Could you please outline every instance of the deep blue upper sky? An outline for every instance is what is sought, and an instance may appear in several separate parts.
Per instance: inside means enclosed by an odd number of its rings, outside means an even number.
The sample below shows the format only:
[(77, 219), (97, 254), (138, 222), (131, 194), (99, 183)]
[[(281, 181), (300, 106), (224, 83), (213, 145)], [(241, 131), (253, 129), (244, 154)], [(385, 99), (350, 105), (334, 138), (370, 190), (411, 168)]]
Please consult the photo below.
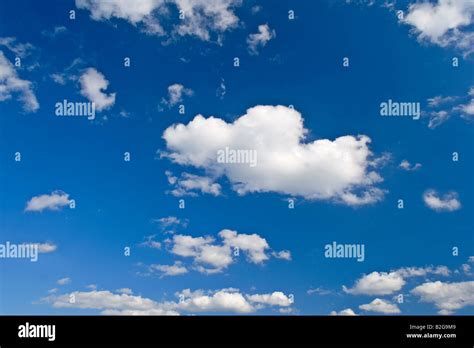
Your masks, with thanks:
[[(435, 314), (442, 308), (409, 292), (415, 287), (427, 282), (462, 283), (472, 291), (472, 272), (460, 269), (473, 254), (473, 194), (474, 156), (472, 120), (457, 113), (437, 128), (429, 128), (427, 114), (417, 121), (403, 117), (381, 118), (378, 105), (387, 99), (420, 103), (423, 110), (429, 113), (427, 99), (437, 96), (466, 96), (474, 81), (473, 57), (452, 46), (445, 47), (418, 39), (411, 25), (396, 22), (395, 13), (377, 3), (369, 7), (365, 2), (347, 4), (343, 1), (246, 1), (232, 8), (240, 24), (222, 33), (222, 45), (192, 36), (175, 36), (166, 44), (167, 37), (148, 35), (125, 19), (94, 20), (87, 9), (77, 9), (74, 1), (7, 1), (0, 3), (0, 38), (13, 37), (16, 43), (30, 43), (34, 47), (16, 70), (19, 78), (29, 81), (41, 107), (35, 112), (25, 112), (15, 90), (11, 99), (0, 102), (0, 241), (50, 243), (58, 246), (54, 252), (41, 254), (39, 261), (0, 259), (0, 314), (99, 314), (102, 308), (54, 308), (54, 299), (42, 300), (51, 288), (58, 288), (53, 297), (77, 291), (90, 292), (89, 284), (97, 284), (97, 290), (132, 289), (134, 295), (158, 301), (178, 301), (174, 294), (185, 289), (211, 291), (235, 287), (243, 294), (267, 294), (276, 291), (294, 295), (293, 313), (323, 315), (349, 308), (360, 314), (376, 314), (358, 308), (378, 298), (394, 303), (393, 296), (405, 293), (405, 303), (397, 304), (403, 314)], [(203, 169), (177, 164), (156, 154), (167, 149), (162, 133), (174, 123), (188, 124), (197, 114), (218, 117), (230, 123), (256, 105), (291, 105), (301, 113), (308, 133), (304, 142), (363, 134), (371, 138), (370, 150), (378, 157), (390, 157), (377, 171), (384, 181), (376, 185), (385, 191), (384, 198), (374, 203), (355, 207), (328, 200), (314, 200), (297, 197), (295, 209), (288, 209), (288, 194), (273, 192), (237, 194), (226, 176), (219, 179), (223, 194), (186, 196), (186, 209), (178, 209), (178, 197), (173, 196), (164, 171), (204, 175)], [(273, 251), (290, 250), (291, 261), (272, 258), (261, 264), (248, 263), (243, 255), (219, 274), (204, 274), (192, 269), (192, 259), (173, 256), (165, 240), (174, 236), (164, 233), (153, 220), (171, 216), (188, 221), (187, 226), (180, 226), (175, 234), (218, 237), (219, 230), (228, 229), (265, 238)], [(55, 104), (64, 100), (85, 101), (77, 78), (89, 67), (98, 70), (109, 83), (106, 93), (116, 92), (115, 103), (92, 120), (54, 116)], [(353, 287), (357, 279), (372, 272), (388, 272), (405, 267), (425, 267), (443, 265), (451, 270), (448, 276), (430, 273), (419, 277), (406, 277), (404, 288), (387, 294), (348, 294), (341, 286)], [(76, 209), (25, 211), (26, 203), (35, 197), (58, 190), (76, 200)], [(365, 260), (324, 258), (324, 246), (331, 242), (365, 244)], [(452, 211), (432, 210), (423, 200), (423, 193), (432, 188), (441, 196), (455, 191), (462, 208)], [(179, 114), (177, 105), (169, 107), (161, 102), (172, 84), (180, 84), (193, 90), (193, 96), (184, 96), (185, 114)], [(250, 54), (246, 40), (262, 24), (266, 24), (277, 33), (256, 55)], [(189, 272), (178, 276), (140, 275), (151, 264), (169, 265), (181, 260)], [(146, 236), (153, 235), (162, 245), (160, 250), (140, 246)], [(398, 167), (402, 160), (423, 164), (419, 170), (407, 171)], [(17, 54), (3, 44), (0, 49), (12, 64)], [(167, 31), (177, 20), (173, 11), (163, 18)], [(267, 306), (256, 313), (277, 315), (279, 306)], [(52, 73), (72, 77), (63, 85), (53, 81)], [(470, 306), (454, 309), (455, 314), (473, 314), (472, 297)], [(223, 80), (227, 91), (222, 98), (215, 94)], [(71, 283), (58, 286), (57, 279), (70, 277)], [(328, 294), (307, 293), (309, 289), (326, 289)], [(131, 67), (123, 68), (123, 57), (131, 57)], [(350, 68), (342, 67), (342, 57), (350, 57)], [(123, 162), (123, 152), (131, 152), (132, 161)], [(131, 246), (131, 257), (122, 255), (125, 246)], [(14, 162), (14, 152), (21, 152), (22, 162)], [(397, 209), (397, 199), (404, 199), (405, 209)], [(76, 10), (76, 20), (67, 18), (70, 9)], [(288, 20), (289, 9), (295, 10), (296, 20)], [(452, 68), (452, 57), (459, 57), (459, 67)], [(240, 68), (232, 66), (234, 56), (240, 58)], [(452, 162), (452, 152), (459, 152), (460, 161)], [(408, 2), (400, 2), (396, 7), (406, 11)], [(452, 247), (459, 247), (459, 256), (452, 256)], [(49, 34), (59, 27), (66, 28), (55, 35)], [(261, 5), (259, 12), (251, 13), (255, 5)]]

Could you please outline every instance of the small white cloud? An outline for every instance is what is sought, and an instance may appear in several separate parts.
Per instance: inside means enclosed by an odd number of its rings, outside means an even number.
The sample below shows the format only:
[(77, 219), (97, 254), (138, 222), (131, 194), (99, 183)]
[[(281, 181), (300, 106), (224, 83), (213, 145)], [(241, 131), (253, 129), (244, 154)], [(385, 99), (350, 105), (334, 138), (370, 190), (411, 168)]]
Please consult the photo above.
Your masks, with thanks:
[(15, 69), (11, 62), (7, 59), (2, 51), (0, 51), (0, 102), (11, 99), (13, 94), (17, 94), (17, 99), (21, 101), (25, 112), (36, 112), (39, 108), (39, 103), (33, 91), (31, 82), (23, 79), (19, 78)]
[[(152, 222), (158, 224), (162, 230), (165, 230), (175, 228), (180, 226), (185, 227), (186, 227), (188, 223), (188, 219), (180, 219), (174, 216), (167, 216), (169, 217), (165, 217), (157, 219), (153, 219)], [(173, 231), (168, 231), (165, 233), (173, 233)]]
[(132, 289), (128, 288), (120, 288), (122, 289), (117, 289), (116, 292), (119, 293), (128, 295), (132, 295), (133, 293)]
[(63, 278), (62, 278), (58, 280), (57, 279), (57, 284), (60, 285), (66, 285), (71, 283), (71, 278), (67, 277)]
[(140, 246), (148, 247), (150, 248), (157, 249), (161, 249), (161, 243), (157, 241), (156, 241), (153, 239), (157, 236), (155, 235), (152, 235), (144, 237), (145, 241), (141, 243), (140, 242)]
[(335, 316), (354, 316), (358, 315), (350, 308), (347, 308), (338, 312), (336, 311), (332, 311), (331, 310), (330, 315)]
[(175, 177), (171, 172), (167, 171), (164, 173), (167, 175), (168, 181), (171, 185), (174, 185), (174, 189), (168, 192), (176, 197), (189, 196), (196, 196), (200, 193), (205, 194), (210, 194), (214, 196), (218, 196), (221, 195), (221, 185), (217, 183), (213, 182), (211, 178), (204, 176), (200, 176), (188, 173), (182, 173), (180, 178)]
[(363, 294), (368, 295), (387, 295), (399, 290), (405, 285), (405, 281), (401, 275), (396, 272), (392, 272), (388, 273), (384, 272), (372, 272), (371, 274), (365, 275), (356, 281), (355, 285), (351, 288), (347, 288), (343, 285), (343, 291), (350, 294), (357, 295)]
[(450, 96), (446, 97), (438, 96), (428, 99), (428, 107), (432, 109), (427, 112), (429, 119), (428, 127), (433, 129), (439, 126), (455, 115), (459, 115), (463, 118), (470, 119), (474, 116), (474, 87), (471, 87), (467, 94), (462, 96)]
[(162, 99), (162, 103), (169, 106), (170, 107), (172, 107), (179, 103), (183, 101), (183, 99), (185, 96), (189, 97), (193, 95), (194, 91), (193, 90), (189, 88), (185, 88), (183, 85), (179, 84), (173, 84), (168, 87), (168, 98), (166, 99)]
[(447, 193), (441, 197), (436, 190), (430, 189), (423, 194), (423, 199), (425, 203), (429, 208), (434, 210), (438, 212), (450, 212), (458, 210), (461, 208), (461, 204), (458, 198), (458, 194), (455, 192), (451, 192)]
[(217, 87), (216, 96), (219, 97), (221, 99), (223, 99), (225, 97), (226, 93), (226, 87), (224, 79), (221, 79), (221, 82), (218, 88)]
[(419, 163), (417, 163), (413, 165), (407, 160), (405, 159), (404, 161), (403, 159), (399, 166), (402, 169), (408, 171), (414, 171), (418, 170), (423, 166)]
[(445, 276), (449, 276), (451, 273), (448, 267), (444, 266), (438, 266), (436, 267), (431, 266), (427, 267), (404, 267), (397, 270), (395, 272), (405, 278), (414, 277), (421, 277), (425, 276), (429, 274)]
[(376, 298), (371, 303), (367, 304), (360, 305), (359, 308), (365, 311), (369, 311), (387, 314), (397, 314), (401, 312), (397, 305), (394, 304), (382, 299)]
[(441, 314), (450, 314), (457, 310), (465, 307), (474, 305), (474, 281), (470, 281), (453, 283), (446, 283), (439, 281), (434, 282), (428, 282), (418, 286), (411, 291), (411, 293), (420, 297), (421, 301), (434, 303), (439, 310)]
[(250, 54), (254, 55), (258, 55), (258, 49), (265, 46), (270, 40), (276, 37), (276, 33), (275, 30), (270, 30), (268, 24), (263, 24), (258, 26), (258, 33), (250, 34), (247, 40), (248, 48)]
[[(149, 299), (124, 293), (119, 294), (108, 291), (101, 291), (94, 290), (86, 292), (76, 291), (69, 294), (57, 295), (51, 295), (42, 299), (42, 303), (51, 303), (54, 308), (70, 308), (93, 309), (100, 310), (102, 315), (175, 315), (179, 314), (171, 308), (176, 305), (172, 303), (159, 303)], [(72, 295), (75, 299), (74, 303), (70, 301)]]
[(467, 55), (473, 52), (474, 42), (474, 32), (470, 30), (470, 26), (474, 21), (474, 3), (470, 0), (438, 0), (435, 2), (417, 2), (410, 4), (406, 16), (402, 22), (412, 26), (415, 33), (420, 41), (428, 41), (442, 47), (452, 46), (457, 48)]
[(44, 210), (51, 210), (55, 211), (60, 209), (61, 207), (66, 206), (70, 204), (69, 194), (58, 190), (59, 191), (54, 191), (50, 194), (45, 194), (33, 197), (27, 202), (26, 206), (25, 211), (35, 211), (40, 212)]
[(307, 294), (310, 295), (316, 294), (319, 295), (327, 295), (331, 294), (331, 291), (327, 289), (325, 289), (321, 287), (316, 287), (318, 288), (311, 288), (307, 290)]
[(56, 251), (57, 247), (57, 245), (50, 243), (38, 243), (38, 252), (41, 253), (50, 253)]
[(388, 295), (400, 290), (406, 283), (406, 278), (417, 277), (423, 277), (429, 274), (444, 276), (449, 276), (451, 271), (445, 266), (438, 266), (436, 267), (430, 266), (428, 267), (405, 267), (389, 272), (375, 272), (365, 275), (358, 279), (352, 288), (343, 287), (344, 292), (355, 295)]
[(471, 273), (471, 266), (468, 264), (462, 264), (461, 269), (464, 272), (462, 273), (469, 274)]
[(283, 292), (278, 291), (270, 294), (263, 294), (247, 295), (247, 299), (252, 303), (263, 305), (278, 306), (283, 307), (287, 307), (292, 305), (293, 301), (290, 297), (284, 294)]
[(253, 7), (252, 5), (251, 12), (254, 15), (258, 13), (262, 10), (262, 6), (258, 5), (254, 5)]
[(447, 96), (449, 97), (438, 96), (434, 96), (436, 97), (430, 98), (427, 100), (428, 104), (428, 106), (433, 108), (438, 107), (445, 104), (450, 103), (457, 99), (457, 97)]
[(429, 113), (430, 120), (429, 121), (428, 126), (431, 130), (436, 128), (448, 120), (451, 116), (451, 112), (449, 112), (445, 110), (441, 110), (437, 111), (433, 111)]
[(187, 269), (180, 261), (176, 261), (173, 265), (166, 265), (154, 264), (150, 266), (150, 270), (153, 271), (157, 271), (161, 272), (161, 277), (168, 276), (175, 276), (184, 274), (189, 272), (188, 271)]
[(55, 26), (53, 29), (49, 30), (44, 30), (42, 31), (42, 35), (51, 39), (52, 39), (58, 36), (67, 32), (67, 28), (64, 26)]
[(224, 312), (251, 313), (268, 306), (285, 307), (291, 306), (292, 302), (289, 297), (282, 292), (277, 291), (270, 294), (266, 294), (246, 295), (241, 293), (236, 289), (223, 289), (206, 295), (203, 291), (191, 291), (187, 289), (182, 291), (179, 295), (181, 295), (183, 300), (180, 302), (179, 309), (191, 312)]
[(276, 252), (272, 252), (272, 254), (275, 258), (290, 261), (292, 260), (291, 252), (287, 250), (281, 250), (283, 251)]
[[(245, 255), (248, 262), (256, 264), (262, 264), (270, 258), (270, 248), (266, 240), (257, 234), (240, 234), (235, 231), (224, 229), (218, 234), (222, 241), (219, 245), (213, 237), (194, 237), (186, 235), (176, 235), (166, 241), (171, 253), (183, 257), (193, 259), (196, 270), (203, 273), (212, 274), (221, 272), (230, 265), (235, 262), (234, 258), (241, 254)], [(290, 255), (289, 251), (285, 251), (285, 256)]]
[(0, 38), (0, 46), (4, 46), (5, 47), (12, 52), (17, 56), (21, 58), (23, 58), (31, 54), (35, 49), (33, 45), (29, 43), (25, 43), (25, 44), (17, 42), (16, 38), (12, 37), (4, 37)]
[(82, 74), (79, 79), (81, 87), (80, 93), (89, 100), (95, 104), (97, 111), (100, 111), (108, 109), (114, 105), (116, 97), (116, 93), (111, 93), (107, 94), (105, 91), (108, 87), (109, 81), (105, 79), (104, 75), (93, 68), (87, 68)]

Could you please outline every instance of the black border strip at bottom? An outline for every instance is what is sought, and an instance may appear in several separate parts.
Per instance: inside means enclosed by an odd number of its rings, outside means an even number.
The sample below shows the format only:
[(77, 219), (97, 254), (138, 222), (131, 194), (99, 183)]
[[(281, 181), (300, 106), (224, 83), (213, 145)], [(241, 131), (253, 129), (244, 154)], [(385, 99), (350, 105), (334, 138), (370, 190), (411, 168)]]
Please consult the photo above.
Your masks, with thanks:
[[(285, 344), (291, 346), (304, 344), (345, 345), (371, 344), (425, 346), (443, 345), (451, 347), (457, 346), (474, 347), (474, 316), (394, 316), (388, 317), (370, 316), (352, 317), (330, 316), (183, 316), (179, 317), (147, 316), (132, 317), (128, 316), (0, 316), (0, 348), (35, 346), (98, 345), (129, 345), (134, 347), (148, 345), (173, 345), (180, 344), (227, 345), (231, 344), (246, 345), (252, 344), (263, 345)], [(43, 325), (54, 325), (54, 340), (50, 340), (46, 337), (18, 337), (40, 335), (52, 337), (52, 326)]]

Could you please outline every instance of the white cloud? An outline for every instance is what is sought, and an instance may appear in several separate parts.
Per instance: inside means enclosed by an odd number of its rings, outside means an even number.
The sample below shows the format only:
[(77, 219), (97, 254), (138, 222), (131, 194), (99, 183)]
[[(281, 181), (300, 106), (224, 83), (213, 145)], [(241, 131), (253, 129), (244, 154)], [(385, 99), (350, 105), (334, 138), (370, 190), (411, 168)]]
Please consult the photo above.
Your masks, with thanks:
[(57, 279), (57, 284), (60, 285), (66, 285), (71, 283), (71, 278), (67, 277), (63, 278), (62, 278), (58, 280)]
[(133, 291), (129, 288), (119, 288), (121, 289), (117, 289), (116, 292), (123, 294), (132, 295), (133, 293)]
[(285, 260), (290, 261), (292, 260), (291, 252), (287, 250), (281, 250), (283, 251), (276, 252), (272, 252), (272, 256), (273, 256), (276, 258)]
[(154, 264), (150, 266), (151, 271), (155, 271), (155, 270), (160, 272), (162, 277), (167, 276), (175, 276), (184, 274), (188, 272), (187, 268), (182, 265), (182, 263), (183, 262), (177, 261), (172, 265), (164, 265)]
[(275, 30), (270, 30), (268, 24), (263, 24), (258, 26), (258, 33), (250, 34), (247, 40), (248, 47), (249, 51), (252, 55), (258, 55), (258, 49), (265, 46), (268, 42), (276, 36)]
[(205, 312), (209, 311), (216, 312), (225, 312), (250, 313), (268, 306), (287, 307), (293, 303), (287, 295), (279, 291), (268, 294), (245, 295), (241, 293), (236, 289), (223, 289), (210, 294), (205, 294), (201, 291), (192, 292), (189, 290), (185, 290), (180, 293), (182, 297), (179, 307), (180, 309), (193, 312)]
[(76, 0), (76, 7), (80, 9), (85, 9), (89, 10), (91, 14), (91, 18), (97, 21), (108, 20), (114, 17), (126, 20), (135, 25), (143, 21), (145, 17), (150, 16), (155, 9), (164, 4), (164, 0), (136, 0), (132, 2), (125, 0), (110, 0), (106, 1), (98, 0)]
[(383, 272), (372, 272), (371, 274), (365, 275), (356, 281), (354, 288), (346, 288), (344, 285), (343, 288), (344, 292), (355, 295), (363, 294), (368, 295), (387, 295), (399, 290), (405, 285), (405, 281), (401, 275), (395, 272), (389, 272), (391, 273)]
[(169, 183), (175, 187), (169, 193), (176, 197), (189, 196), (197, 196), (199, 192), (205, 194), (210, 194), (214, 196), (218, 196), (221, 195), (221, 185), (217, 183), (213, 182), (211, 178), (204, 176), (200, 176), (188, 173), (182, 173), (180, 178), (176, 177), (170, 172), (166, 171), (167, 178)]
[(69, 194), (58, 190), (53, 192), (50, 194), (45, 194), (33, 197), (27, 202), (26, 206), (25, 211), (36, 211), (40, 212), (44, 210), (58, 210), (62, 207), (70, 204)]
[(473, 52), (474, 42), (474, 32), (469, 30), (469, 26), (474, 23), (474, 2), (471, 0), (440, 0), (433, 2), (421, 1), (411, 4), (405, 17), (403, 22), (412, 26), (420, 41), (428, 41), (442, 47), (453, 46), (461, 50), (467, 55)]
[(65, 33), (68, 31), (66, 27), (64, 26), (56, 26), (51, 30), (43, 30), (41, 34), (51, 39), (56, 37), (61, 34)]
[(38, 252), (41, 253), (49, 253), (53, 252), (57, 249), (57, 245), (50, 243), (38, 243)]
[[(161, 304), (149, 299), (124, 293), (120, 294), (115, 294), (109, 291), (100, 291), (95, 290), (86, 292), (75, 291), (71, 293), (58, 296), (51, 296), (43, 298), (43, 302), (52, 303), (54, 308), (70, 308), (93, 309), (101, 310), (101, 314), (108, 315), (177, 315), (178, 313), (172, 309), (172, 305)], [(71, 304), (70, 298), (72, 294), (76, 300)]]
[(428, 126), (431, 130), (437, 127), (445, 122), (451, 117), (451, 113), (445, 110), (441, 110), (437, 111), (434, 111), (430, 112), (430, 118)]
[(338, 315), (339, 316), (355, 316), (357, 315), (351, 308), (347, 308), (338, 312), (336, 311), (332, 311), (331, 310), (330, 315), (334, 316)]
[[(42, 299), (42, 303), (51, 303), (54, 308), (71, 308), (94, 309), (100, 310), (102, 315), (177, 315), (184, 312), (192, 313), (213, 312), (252, 313), (267, 307), (288, 308), (292, 302), (288, 296), (281, 292), (277, 291), (270, 294), (260, 294), (254, 295), (242, 293), (238, 290), (228, 288), (215, 291), (207, 291), (199, 290), (193, 291), (187, 289), (175, 294), (180, 300), (176, 302), (172, 301), (159, 302), (129, 293), (115, 293), (108, 291), (102, 291), (74, 292), (62, 295), (51, 295)], [(74, 294), (75, 302), (71, 303), (70, 298)]]
[(429, 121), (428, 127), (433, 129), (439, 126), (456, 114), (459, 114), (462, 118), (469, 119), (474, 118), (474, 87), (471, 87), (467, 94), (462, 96), (447, 96), (449, 97), (438, 96), (428, 99), (428, 106), (431, 110), (428, 111)]
[(405, 159), (400, 163), (399, 167), (404, 170), (409, 171), (414, 171), (418, 170), (423, 166), (419, 163), (417, 163), (413, 165), (407, 160)]
[[(370, 169), (376, 165), (369, 147), (370, 140), (366, 135), (340, 137), (333, 140), (321, 139), (308, 143), (303, 142), (308, 131), (303, 126), (303, 120), (299, 112), (284, 106), (257, 106), (247, 110), (247, 114), (238, 118), (232, 123), (228, 123), (221, 119), (213, 117), (205, 118), (198, 114), (188, 125), (180, 124), (174, 125), (166, 129), (163, 135), (168, 151), (161, 154), (176, 163), (205, 169), (208, 174), (215, 178), (225, 175), (233, 185), (233, 189), (242, 195), (251, 192), (276, 192), (293, 196), (302, 196), (308, 199), (332, 200), (351, 205), (358, 205), (375, 203), (383, 198), (383, 191), (373, 186), (382, 180), (379, 174)], [(255, 150), (258, 155), (257, 165), (252, 167), (246, 164), (222, 163), (217, 162), (217, 151), (227, 147), (234, 149), (246, 149)]]
[(31, 54), (31, 52), (36, 49), (35, 48), (32, 44), (28, 43), (23, 44), (16, 41), (16, 38), (12, 37), (4, 37), (0, 38), (0, 46), (4, 46), (5, 47), (11, 51), (17, 56), (21, 58), (23, 58)]
[(468, 264), (462, 264), (461, 267), (462, 271), (466, 274), (470, 274), (471, 270), (471, 266)]
[(155, 235), (152, 235), (144, 237), (145, 241), (141, 243), (140, 242), (140, 246), (148, 247), (150, 248), (157, 249), (161, 249), (161, 243), (157, 241), (156, 241), (153, 239), (157, 236)]
[(171, 107), (183, 101), (183, 97), (186, 96), (191, 96), (195, 93), (194, 92), (193, 90), (189, 88), (185, 88), (183, 85), (179, 84), (173, 84), (168, 87), (168, 99), (164, 99), (163, 98), (162, 103), (167, 105)]
[(425, 276), (429, 274), (447, 276), (449, 276), (451, 273), (447, 266), (438, 266), (436, 267), (430, 266), (428, 267), (407, 267), (401, 268), (395, 271), (398, 274), (404, 277), (404, 278), (413, 277), (420, 277)]
[(311, 288), (307, 290), (307, 294), (310, 295), (316, 294), (319, 295), (326, 295), (331, 294), (331, 291), (327, 289), (325, 289), (321, 287), (316, 287), (318, 288)]
[(29, 112), (36, 112), (39, 108), (39, 104), (35, 95), (32, 89), (32, 82), (19, 78), (13, 64), (7, 59), (2, 51), (0, 51), (0, 102), (11, 99), (13, 94), (17, 94), (17, 99), (22, 102), (24, 111)]
[(461, 204), (458, 198), (458, 194), (455, 192), (450, 192), (441, 197), (438, 192), (432, 189), (428, 189), (423, 195), (423, 199), (425, 203), (429, 208), (439, 212), (450, 212), (458, 210), (461, 208)]
[(218, 88), (217, 87), (216, 96), (219, 97), (221, 99), (223, 99), (225, 97), (226, 93), (226, 89), (225, 80), (223, 79), (221, 79), (221, 82)]
[(474, 306), (474, 281), (470, 281), (453, 283), (446, 283), (439, 281), (435, 282), (428, 282), (418, 286), (411, 291), (411, 293), (420, 297), (421, 301), (434, 303), (436, 307), (440, 310), (440, 314), (449, 314), (456, 310), (469, 306)]
[(98, 21), (109, 20), (113, 18), (123, 19), (135, 26), (140, 27), (142, 31), (150, 35), (165, 36), (167, 31), (163, 26), (170, 16), (178, 17), (178, 10), (185, 16), (168, 30), (171, 36), (194, 36), (202, 40), (210, 41), (214, 33), (219, 43), (222, 39), (222, 34), (226, 31), (237, 27), (239, 21), (234, 12), (235, 8), (241, 5), (242, 0), (138, 0), (131, 2), (127, 0), (76, 0), (76, 6), (81, 9), (85, 9), (91, 11), (91, 18)]
[(438, 107), (447, 103), (450, 103), (457, 99), (457, 97), (448, 96), (448, 97), (439, 96), (435, 96), (435, 97), (427, 99), (428, 105), (430, 107)]
[(249, 235), (247, 234), (239, 234), (235, 231), (225, 229), (219, 232), (219, 236), (223, 239), (223, 243), (228, 246), (233, 248), (237, 248), (241, 251), (245, 252), (249, 261), (256, 264), (259, 264), (269, 259), (269, 257), (266, 253), (266, 250), (269, 249), (269, 245), (265, 239), (256, 234)]
[(93, 68), (87, 68), (82, 74), (79, 79), (81, 87), (80, 93), (89, 100), (94, 103), (97, 110), (100, 111), (108, 109), (114, 105), (115, 101), (116, 93), (108, 93), (104, 92), (108, 87), (109, 81), (105, 79), (104, 75)]
[[(178, 256), (192, 258), (196, 267), (199, 272), (210, 274), (221, 272), (235, 261), (234, 257), (241, 253), (245, 255), (248, 262), (256, 264), (262, 264), (270, 258), (270, 247), (265, 239), (256, 234), (240, 234), (235, 231), (224, 229), (217, 235), (223, 240), (221, 244), (216, 243), (215, 239), (209, 236), (203, 237), (194, 237), (187, 235), (174, 235), (172, 239), (167, 240), (170, 252)], [(289, 255), (290, 251), (286, 251), (285, 256)]]
[(63, 74), (58, 73), (54, 73), (50, 75), (51, 79), (56, 83), (61, 85), (65, 85), (66, 83), (66, 76)]
[(181, 222), (177, 217), (173, 216), (171, 216), (162, 218), (156, 220), (156, 222), (161, 223), (159, 224), (165, 228), (169, 227), (173, 225), (180, 225), (181, 223)]
[(466, 103), (468, 104), (463, 104), (458, 106), (458, 110), (460, 110), (464, 117), (468, 118), (474, 116), (474, 87), (471, 87), (468, 93), (468, 98), (470, 98), (470, 100)]
[(195, 291), (193, 292), (188, 289), (181, 292), (179, 295), (182, 296), (179, 305), (179, 309), (189, 312), (224, 312), (247, 313), (255, 312), (255, 308), (246, 300), (244, 295), (239, 292), (232, 289), (223, 289), (209, 295), (206, 294), (202, 291)]
[(187, 227), (188, 223), (188, 219), (180, 219), (174, 216), (167, 216), (169, 217), (165, 217), (157, 219), (153, 219), (152, 222), (158, 224), (162, 230), (166, 233), (175, 233), (174, 229), (175, 229), (182, 226), (183, 227)]
[(367, 304), (360, 305), (359, 308), (365, 311), (369, 311), (387, 314), (395, 314), (400, 313), (400, 310), (397, 305), (394, 304), (382, 299), (376, 298), (371, 303)]
[(230, 29), (237, 27), (239, 20), (232, 9), (242, 4), (242, 0), (172, 0), (181, 11), (183, 11), (185, 17), (178, 26), (176, 26), (175, 32), (181, 36), (190, 35), (195, 36), (203, 40), (207, 41), (211, 40), (211, 32), (217, 33), (219, 43), (222, 39), (222, 33)]
[(292, 305), (293, 301), (290, 297), (284, 294), (283, 292), (278, 291), (270, 294), (263, 294), (247, 295), (247, 298), (250, 302), (261, 305), (267, 305), (274, 306), (287, 307)]
[(216, 273), (221, 271), (233, 263), (232, 251), (227, 245), (213, 245), (214, 239), (210, 237), (195, 237), (183, 235), (174, 235), (172, 241), (171, 252), (176, 255), (184, 257), (192, 257), (198, 266), (197, 270), (204, 273)]
[(260, 5), (254, 5), (251, 9), (251, 13), (254, 15), (258, 13), (262, 10), (262, 6)]
[(377, 272), (375, 271), (369, 274), (365, 275), (358, 279), (352, 288), (343, 287), (344, 292), (355, 295), (388, 295), (400, 290), (406, 283), (406, 278), (417, 277), (423, 277), (431, 274), (445, 276), (449, 276), (451, 271), (445, 266), (438, 266), (436, 267), (431, 266), (427, 267), (406, 267), (391, 271), (392, 272)]

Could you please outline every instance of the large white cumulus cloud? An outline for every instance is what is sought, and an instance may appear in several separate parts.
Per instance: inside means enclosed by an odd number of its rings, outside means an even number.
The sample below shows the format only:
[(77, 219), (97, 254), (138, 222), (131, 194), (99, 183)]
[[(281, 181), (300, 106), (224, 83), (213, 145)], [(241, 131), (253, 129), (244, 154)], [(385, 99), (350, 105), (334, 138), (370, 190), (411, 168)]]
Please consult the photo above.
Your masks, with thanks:
[[(311, 199), (334, 200), (351, 205), (370, 204), (383, 198), (383, 191), (373, 185), (383, 180), (374, 168), (376, 162), (369, 147), (371, 141), (369, 137), (364, 135), (348, 135), (339, 137), (334, 140), (320, 139), (310, 142), (305, 142), (307, 131), (304, 127), (302, 115), (294, 109), (284, 106), (264, 106), (260, 105), (248, 109), (246, 114), (229, 123), (219, 118), (198, 115), (188, 124), (176, 124), (166, 129), (163, 135), (168, 150), (164, 155), (176, 163), (204, 169), (208, 175), (214, 178), (226, 176), (239, 194), (254, 192), (274, 192)], [(244, 163), (218, 163), (217, 152), (227, 147), (231, 149), (257, 151), (257, 166), (250, 166)]]

